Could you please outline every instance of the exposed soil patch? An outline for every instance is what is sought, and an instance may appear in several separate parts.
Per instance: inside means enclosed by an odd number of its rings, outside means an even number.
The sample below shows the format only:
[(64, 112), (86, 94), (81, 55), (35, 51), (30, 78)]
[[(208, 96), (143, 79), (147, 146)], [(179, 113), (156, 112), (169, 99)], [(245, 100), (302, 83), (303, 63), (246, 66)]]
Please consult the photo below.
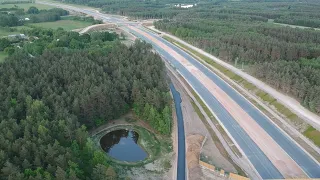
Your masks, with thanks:
[[(201, 155), (206, 156), (211, 159), (211, 162), (217, 167), (224, 169), (228, 172), (238, 172), (235, 168), (229, 161), (227, 152), (224, 149), (222, 145), (219, 141), (217, 137), (211, 135), (213, 132), (208, 132), (206, 126), (202, 121), (192, 104), (193, 102), (180, 84), (175, 78), (171, 78), (172, 82), (174, 83), (175, 87), (180, 94), (182, 101), (181, 103), (184, 120), (186, 137), (192, 134), (197, 134), (207, 138), (201, 150)], [(205, 179), (212, 176), (208, 176), (208, 172), (204, 173), (203, 172), (200, 167), (192, 168), (192, 173), (195, 174), (202, 175), (201, 179)], [(188, 139), (187, 144), (188, 146)], [(190, 168), (189, 171), (190, 173)]]
[(202, 142), (204, 141), (205, 137), (201, 135), (197, 134), (190, 134), (192, 135), (188, 135), (186, 139), (187, 149), (186, 158), (187, 162), (188, 172), (189, 179), (200, 179), (203, 175), (199, 165), (200, 152), (201, 150)]

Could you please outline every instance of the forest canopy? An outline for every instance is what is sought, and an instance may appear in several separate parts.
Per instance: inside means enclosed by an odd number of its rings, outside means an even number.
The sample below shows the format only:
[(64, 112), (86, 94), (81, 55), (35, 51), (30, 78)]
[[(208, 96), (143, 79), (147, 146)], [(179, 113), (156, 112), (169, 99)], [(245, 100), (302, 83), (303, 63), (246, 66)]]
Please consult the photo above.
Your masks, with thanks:
[(33, 29), (24, 32), (32, 39), (33, 43), (25, 43), (21, 49), (17, 48), (0, 66), (0, 179), (90, 179), (94, 180), (107, 179), (116, 179), (116, 173), (106, 160), (105, 155), (90, 139), (87, 130), (98, 126), (110, 120), (115, 119), (133, 109), (137, 115), (144, 118), (153, 127), (162, 134), (170, 134), (171, 118), (171, 101), (163, 63), (160, 57), (151, 51), (151, 45), (138, 41), (130, 47), (121, 44), (116, 34), (105, 32), (97, 32), (90, 34), (80, 35), (74, 32), (68, 32), (61, 30)]

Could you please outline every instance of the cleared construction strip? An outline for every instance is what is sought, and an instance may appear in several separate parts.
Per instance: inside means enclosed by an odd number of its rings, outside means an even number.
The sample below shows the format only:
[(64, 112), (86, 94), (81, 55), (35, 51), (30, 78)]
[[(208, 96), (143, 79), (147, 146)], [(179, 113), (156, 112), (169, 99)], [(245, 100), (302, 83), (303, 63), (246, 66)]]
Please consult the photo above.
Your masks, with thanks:
[[(195, 76), (201, 81), (199, 82), (204, 82), (204, 86), (212, 93), (216, 90), (221, 93), (211, 95), (217, 98), (228, 111), (234, 116), (236, 120), (260, 148), (283, 175), (285, 177), (306, 177), (302, 170), (300, 168), (283, 150), (278, 144), (274, 142), (272, 138), (248, 115), (228, 96), (217, 86), (211, 81), (200, 71), (185, 59), (179, 54), (171, 49), (161, 42), (151, 36), (136, 28), (130, 26), (130, 28), (139, 33), (142, 34), (152, 41), (156, 43), (166, 50), (178, 61), (182, 64)], [(250, 121), (251, 126), (247, 126), (246, 121)], [(260, 131), (255, 132), (256, 128)], [(270, 150), (272, 146), (274, 151)], [(238, 109), (236, 111), (232, 109)], [(223, 100), (226, 98), (228, 100)], [(246, 117), (244, 118), (240, 117)]]
[(236, 167), (237, 171), (244, 175), (243, 170), (253, 179), (261, 179), (261, 178), (256, 170), (252, 165), (246, 156), (242, 156), (240, 150), (237, 149), (238, 146), (233, 146), (231, 147), (229, 146), (232, 141), (228, 135), (220, 125), (217, 119), (215, 119), (216, 115), (213, 115), (211, 111), (207, 108), (207, 106), (192, 88), (178, 72), (174, 70), (167, 62), (166, 65), (169, 71), (178, 81), (184, 88), (187, 93), (193, 101), (196, 107), (198, 107), (200, 112), (203, 116), (204, 120), (207, 121), (208, 127), (208, 128), (214, 132), (210, 132), (211, 136), (216, 136), (216, 137), (221, 143), (224, 148), (228, 154), (231, 161), (235, 163), (234, 166)]
[(284, 177), (307, 177), (298, 165), (288, 155), (254, 120), (236, 103), (223, 91), (207, 77), (200, 71), (194, 67), (189, 66), (188, 70), (202, 82), (206, 82), (204, 85), (217, 99), (233, 117), (240, 125), (259, 147), (265, 154), (268, 158), (280, 172)]
[[(200, 62), (221, 77), (221, 78), (230, 82), (232, 87), (241, 92), (253, 104), (263, 112), (268, 115), (271, 119), (287, 133), (302, 147), (317, 161), (320, 162), (320, 150), (315, 144), (320, 145), (320, 132), (315, 129), (309, 125), (309, 128), (303, 133), (308, 137), (306, 137), (295, 129), (295, 128), (280, 116), (284, 116), (289, 119), (299, 124), (304, 123), (298, 116), (294, 114), (288, 109), (278, 102), (268, 94), (259, 89), (239, 76), (218, 64), (214, 62), (207, 57), (204, 56), (176, 41), (167, 36), (164, 36), (164, 40), (165, 39), (179, 47), (183, 49)], [(274, 106), (277, 111), (277, 113), (266, 105), (260, 101), (250, 92), (256, 92), (255, 95), (259, 97), (263, 101), (267, 104)], [(281, 111), (285, 115), (278, 115)], [(309, 141), (312, 140), (313, 142)]]
[[(250, 159), (249, 163), (254, 170), (258, 169), (259, 173), (265, 178), (273, 178), (282, 177), (278, 171), (267, 158), (254, 142), (250, 138), (244, 131), (243, 129), (238, 127), (239, 126), (226, 111), (226, 110), (222, 108), (214, 98), (214, 97), (209, 95), (208, 97), (211, 101), (205, 100), (201, 97), (201, 99), (205, 102), (208, 107), (213, 107), (217, 109), (209, 109), (213, 114), (219, 121), (222, 126), (226, 131), (229, 136), (242, 153), (243, 154), (245, 153), (240, 149), (245, 147), (246, 155), (250, 155), (248, 159)], [(151, 40), (144, 36), (143, 37), (144, 33), (141, 34), (133, 29), (137, 29), (132, 27), (131, 27), (131, 31), (137, 36), (154, 44), (154, 48), (161, 54), (165, 56), (167, 60), (174, 64), (174, 66), (179, 66), (179, 71), (182, 70), (185, 75), (194, 80), (194, 83), (198, 84), (196, 88), (192, 87), (193, 89), (202, 91), (204, 91), (200, 93), (205, 93), (205, 95), (208, 95), (209, 91), (203, 87), (199, 81), (193, 76), (189, 76), (192, 74), (186, 72), (176, 60), (173, 60), (175, 57), (171, 55), (171, 51), (168, 52), (161, 48)], [(219, 113), (216, 110), (223, 111), (222, 114), (220, 113), (217, 115), (213, 113)], [(250, 163), (255, 163), (255, 168), (254, 166)], [(240, 147), (238, 143), (241, 143), (241, 148)], [(222, 118), (221, 120), (218, 118)]]
[[(302, 127), (306, 127), (308, 128), (298, 129), (308, 138), (316, 145), (320, 147), (320, 137), (319, 139), (320, 132), (307, 123), (295, 114), (289, 109), (285, 107), (285, 106), (270, 95), (249, 82), (238, 75), (232, 72), (228, 69), (219, 64), (214, 62), (213, 60), (206, 56), (201, 54), (194, 50), (175, 40), (165, 35), (163, 38), (175, 44), (181, 48), (194, 55), (198, 57), (196, 59), (200, 58), (207, 63), (225, 74), (227, 76), (234, 81), (242, 85), (247, 90), (255, 92), (256, 97), (257, 96), (266, 103), (274, 107), (277, 111), (279, 113), (283, 116), (290, 121), (290, 123), (296, 127), (296, 128), (302, 126)], [(309, 143), (310, 146), (315, 146), (313, 145), (312, 145)]]
[(276, 142), (259, 126), (255, 120), (254, 120), (236, 103), (224, 92), (220, 88), (220, 87), (213, 83), (209, 78), (182, 56), (161, 42), (149, 35), (138, 29), (134, 27), (129, 27), (138, 33), (142, 34), (155, 43), (159, 45), (169, 53), (192, 74), (197, 78), (224, 107), (233, 117), (240, 125), (258, 146), (265, 154), (268, 158), (284, 177), (288, 178), (293, 177), (307, 177), (301, 169)]
[(242, 77), (248, 81), (252, 83), (260, 89), (261, 89), (275, 97), (279, 101), (283, 104), (284, 104), (292, 110), (299, 116), (300, 116), (311, 124), (317, 129), (320, 130), (320, 123), (319, 118), (320, 118), (317, 114), (313, 113), (305, 108), (298, 102), (294, 99), (279, 92), (274, 89), (268, 85), (257, 79), (229, 64), (208, 53), (198, 48), (193, 46), (178, 38), (169, 34), (165, 33), (153, 28), (154, 27), (149, 27), (152, 29), (166, 35), (193, 50), (205, 57), (211, 61), (218, 64)]

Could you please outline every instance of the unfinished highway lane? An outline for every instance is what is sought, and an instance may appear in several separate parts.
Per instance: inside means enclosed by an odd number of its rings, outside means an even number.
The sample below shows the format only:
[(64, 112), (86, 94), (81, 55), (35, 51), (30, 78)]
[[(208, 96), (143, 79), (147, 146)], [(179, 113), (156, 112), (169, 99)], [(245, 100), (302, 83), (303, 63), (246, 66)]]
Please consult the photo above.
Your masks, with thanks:
[[(320, 166), (286, 135), (280, 130), (266, 117), (253, 106), (249, 102), (213, 73), (196, 60), (186, 53), (163, 39), (141, 28), (139, 28), (173, 49), (180, 54), (194, 66), (200, 70), (216, 84), (238, 104), (242, 107), (243, 110), (247, 113), (273, 138), (275, 142), (279, 144), (288, 154), (304, 171), (307, 175), (314, 178), (316, 177), (320, 177)], [(269, 160), (259, 148), (243, 130), (232, 117), (210, 93), (198, 80), (168, 53), (153, 43), (147, 38), (138, 33), (134, 33), (139, 37), (154, 45), (155, 49), (169, 61), (176, 66), (178, 70), (189, 82), (201, 96), (210, 108), (214, 111), (235, 140), (240, 146), (259, 173), (264, 178), (281, 178), (281, 175)], [(81, 11), (88, 14), (99, 17), (106, 21), (123, 24), (131, 24), (131, 23), (119, 18), (110, 17), (92, 10), (82, 9), (74, 7), (68, 6), (67, 9), (72, 9), (76, 11)], [(236, 130), (236, 133), (232, 132)]]
[(185, 150), (186, 152), (185, 143), (185, 134), (184, 127), (183, 116), (181, 108), (181, 99), (180, 94), (175, 88), (173, 84), (170, 84), (170, 88), (173, 96), (177, 118), (178, 134), (178, 146), (177, 173), (177, 180), (185, 180), (187, 175), (186, 174), (186, 157)]
[(177, 70), (182, 74), (201, 96), (202, 98), (213, 111), (222, 122), (226, 129), (227, 128), (231, 135), (245, 153), (248, 158), (253, 165), (256, 169), (261, 177), (265, 179), (270, 179), (283, 178), (283, 177), (266, 156), (252, 140), (240, 126), (219, 102), (215, 97), (211, 95), (207, 88), (196, 78), (182, 65), (173, 57), (167, 52), (145, 37), (138, 33), (130, 29), (127, 30), (131, 31), (135, 35), (140, 38), (152, 44), (157, 51), (167, 60), (174, 65)]
[[(163, 39), (146, 30), (142, 29), (144, 31), (155, 38), (171, 48), (177, 52), (190, 62), (193, 65), (199, 69), (207, 76), (225, 92), (236, 102), (241, 106), (243, 110), (247, 112), (281, 147), (281, 148), (285, 150), (288, 154), (304, 171), (309, 177), (314, 178), (320, 178), (320, 165), (315, 161), (301, 148), (289, 137), (285, 134), (277, 127), (263, 114), (258, 110), (248, 101), (236, 91), (226, 83), (222, 80), (215, 74), (191, 56), (179, 48), (175, 46)], [(176, 68), (179, 70), (181, 68)]]

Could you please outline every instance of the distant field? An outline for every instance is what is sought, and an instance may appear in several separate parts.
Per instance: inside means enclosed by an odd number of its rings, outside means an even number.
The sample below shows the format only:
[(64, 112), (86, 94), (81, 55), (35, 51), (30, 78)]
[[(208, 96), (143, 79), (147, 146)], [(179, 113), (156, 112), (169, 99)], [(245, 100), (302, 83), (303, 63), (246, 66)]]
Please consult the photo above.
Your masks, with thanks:
[(88, 22), (81, 21), (65, 20), (61, 20), (59, 21), (51, 22), (35, 23), (29, 24), (38, 27), (48, 28), (55, 29), (59, 28), (60, 27), (67, 31), (69, 31), (74, 29), (83, 28), (92, 25), (92, 23)]
[(8, 55), (9, 54), (7, 54), (2, 51), (0, 51), (0, 62), (1, 64), (4, 60)]
[(28, 3), (25, 3), (21, 4), (2, 4), (1, 3), (0, 8), (11, 8), (15, 6), (13, 5), (17, 5), (17, 6), (26, 10), (30, 7), (33, 6), (37, 7), (39, 9), (51, 9), (55, 7), (51, 6), (45, 5), (40, 4)]
[(11, 35), (16, 34), (20, 34), (20, 32), (16, 31), (11, 32), (4, 30), (0, 28), (0, 37)]
[[(89, 22), (70, 20), (61, 20), (53, 22), (34, 23), (29, 24), (33, 26), (47, 28), (56, 29), (60, 27), (67, 31), (71, 31), (70, 30), (82, 28), (92, 25), (93, 24)], [(12, 27), (12, 28), (16, 28), (18, 30), (11, 32), (7, 31), (0, 27), (0, 37), (16, 34), (20, 34), (20, 32), (19, 31), (24, 28), (26, 29), (30, 29), (30, 27), (24, 26), (20, 26), (16, 27)]]
[(20, 26), (16, 27), (12, 27), (17, 29), (18, 30), (11, 32), (7, 31), (2, 28), (0, 28), (0, 37), (11, 35), (16, 34), (20, 34), (20, 32), (19, 31), (24, 28), (27, 29), (31, 29), (29, 27), (23, 26)]
[[(69, 3), (64, 1), (65, 2), (60, 1), (48, 0), (42, 0), (42, 2), (56, 3), (61, 4), (72, 5), (73, 7), (84, 8), (89, 9), (102, 10), (99, 8), (97, 8), (89, 6), (78, 4)], [(51, 7), (53, 7), (52, 5)]]

